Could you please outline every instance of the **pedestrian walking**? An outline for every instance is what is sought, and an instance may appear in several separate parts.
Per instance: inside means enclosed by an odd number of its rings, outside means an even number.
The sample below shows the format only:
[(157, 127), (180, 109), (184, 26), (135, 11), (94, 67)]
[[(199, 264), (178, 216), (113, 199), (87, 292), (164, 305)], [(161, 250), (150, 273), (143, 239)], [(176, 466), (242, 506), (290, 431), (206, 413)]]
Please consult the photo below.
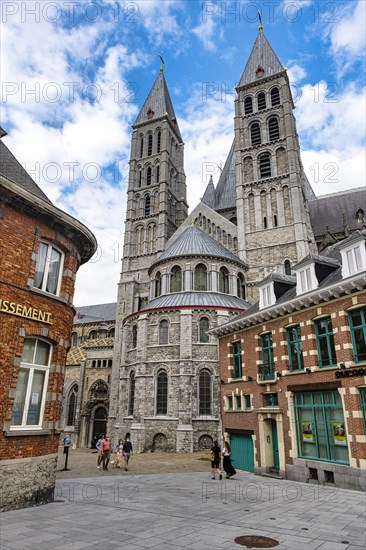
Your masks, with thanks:
[(133, 451), (132, 443), (130, 441), (130, 433), (127, 433), (125, 439), (123, 446), (123, 451), (125, 467), (125, 471), (128, 471), (128, 467), (130, 456), (132, 455)]
[(95, 445), (95, 447), (97, 450), (97, 468), (100, 469), (101, 469), (102, 459), (102, 442), (104, 438), (104, 436), (105, 435), (101, 434)]
[(231, 449), (229, 443), (225, 440), (224, 445), (224, 446), (222, 450), (223, 462), (223, 468), (226, 474), (226, 478), (224, 479), (228, 479), (230, 478), (236, 474), (236, 471), (231, 462), (230, 453), (231, 453)]
[(106, 434), (104, 439), (103, 439), (101, 447), (102, 451), (102, 461), (103, 471), (108, 471), (108, 466), (110, 458), (111, 448), (111, 442), (108, 434)]
[(210, 455), (211, 463), (212, 475), (212, 479), (215, 479), (215, 472), (217, 472), (220, 480), (222, 479), (221, 468), (220, 470), (221, 454), (221, 450), (218, 444), (218, 440), (215, 440), (212, 447), (211, 448)]
[(120, 468), (123, 457), (123, 440), (119, 438), (118, 442), (115, 447), (114, 452), (115, 452), (114, 463), (116, 468)]

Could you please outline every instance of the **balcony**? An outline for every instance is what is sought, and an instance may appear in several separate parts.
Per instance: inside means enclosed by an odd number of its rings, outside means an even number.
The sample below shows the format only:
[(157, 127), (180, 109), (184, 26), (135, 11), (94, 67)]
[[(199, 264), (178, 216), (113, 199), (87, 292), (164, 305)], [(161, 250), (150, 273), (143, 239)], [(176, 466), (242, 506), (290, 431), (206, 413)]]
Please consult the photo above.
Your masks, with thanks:
[(276, 373), (274, 369), (274, 365), (272, 364), (260, 364), (262, 365), (258, 365), (258, 380), (259, 382), (270, 381), (275, 381), (276, 379)]

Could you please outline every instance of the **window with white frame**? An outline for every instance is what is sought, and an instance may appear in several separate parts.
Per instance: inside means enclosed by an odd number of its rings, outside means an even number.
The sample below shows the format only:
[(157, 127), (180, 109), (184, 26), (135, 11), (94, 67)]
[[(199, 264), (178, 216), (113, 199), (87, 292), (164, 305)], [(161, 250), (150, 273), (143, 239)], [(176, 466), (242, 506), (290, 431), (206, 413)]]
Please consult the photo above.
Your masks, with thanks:
[(275, 304), (275, 297), (273, 287), (273, 283), (269, 284), (264, 286), (260, 288), (260, 299), (259, 308), (261, 309)]
[(343, 250), (341, 250), (342, 258), (342, 276), (347, 277), (360, 272), (366, 269), (366, 255), (364, 242), (360, 242), (350, 247), (346, 248)]
[(58, 295), (60, 291), (63, 262), (63, 254), (56, 248), (45, 242), (40, 242), (38, 253), (34, 279), (34, 287), (46, 292), (53, 294)]
[(314, 264), (312, 264), (302, 268), (298, 270), (296, 274), (297, 276), (297, 295), (316, 289), (318, 285), (318, 282), (315, 273), (315, 269)]
[(11, 421), (11, 429), (28, 428), (36, 429), (42, 427), (43, 414), (48, 378), (52, 352), (52, 346), (44, 340), (33, 338), (26, 338), (24, 342), (20, 365)]

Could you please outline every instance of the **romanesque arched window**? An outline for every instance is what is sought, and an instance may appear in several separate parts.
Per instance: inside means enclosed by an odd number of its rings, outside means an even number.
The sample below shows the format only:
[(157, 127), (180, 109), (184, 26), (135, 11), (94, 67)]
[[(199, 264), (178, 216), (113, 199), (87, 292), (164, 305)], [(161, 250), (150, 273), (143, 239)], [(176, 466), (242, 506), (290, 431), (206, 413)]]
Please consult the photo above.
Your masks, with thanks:
[(286, 151), (284, 147), (280, 147), (280, 148), (276, 150), (276, 155), (277, 173), (278, 175), (287, 173), (288, 170), (287, 166), (287, 162)]
[(279, 90), (277, 87), (273, 87), (271, 91), (271, 103), (272, 107), (276, 106), (280, 104), (280, 95)]
[(249, 225), (251, 230), (255, 230), (255, 200), (254, 195), (253, 193), (249, 193), (248, 198), (249, 222)]
[(254, 176), (253, 163), (252, 157), (248, 156), (244, 158), (244, 181), (246, 182), (250, 182), (254, 180)]
[(206, 317), (202, 317), (199, 321), (199, 342), (204, 343), (210, 342), (209, 341), (209, 334), (208, 336), (207, 332), (209, 329), (209, 319)]
[(259, 157), (259, 166), (260, 178), (267, 178), (271, 177), (271, 158), (269, 153), (262, 153)]
[(267, 229), (268, 225), (267, 208), (267, 195), (266, 191), (262, 190), (260, 193), (261, 214), (262, 219), (263, 229)]
[(142, 171), (140, 168), (138, 171), (138, 187), (140, 188), (142, 185)]
[(229, 292), (229, 272), (227, 268), (226, 267), (222, 267), (219, 272), (219, 290), (220, 292), (228, 294)]
[(97, 337), (97, 331), (93, 330), (91, 331), (90, 332), (88, 336), (88, 339), (96, 339)]
[(147, 253), (150, 254), (154, 252), (155, 250), (155, 224), (150, 224), (147, 229)]
[(115, 334), (115, 328), (111, 328), (108, 333), (108, 337), (113, 338), (114, 338)]
[(157, 272), (155, 278), (155, 297), (157, 297), (161, 295), (161, 273), (159, 272)]
[(152, 155), (153, 145), (153, 137), (151, 133), (148, 137), (148, 149), (147, 153), (149, 157), (150, 156)]
[(133, 416), (134, 412), (135, 390), (135, 376), (134, 372), (131, 372), (129, 379), (129, 384), (128, 405), (128, 414), (129, 416)]
[(285, 274), (287, 275), (291, 275), (291, 264), (290, 260), (285, 260), (284, 265)]
[(158, 131), (157, 136), (157, 153), (160, 153), (161, 151), (161, 131)]
[(172, 269), (171, 274), (171, 281), (170, 290), (172, 293), (175, 292), (181, 292), (182, 290), (182, 271), (180, 267), (175, 265)]
[(146, 185), (151, 185), (152, 181), (152, 170), (151, 166), (149, 166), (147, 167), (146, 176)]
[(157, 164), (155, 170), (155, 179), (156, 183), (159, 183), (160, 181), (160, 164)]
[(142, 226), (138, 226), (136, 229), (136, 255), (138, 255), (138, 256), (143, 254), (143, 243), (144, 229)]
[(161, 320), (159, 324), (159, 345), (167, 345), (169, 342), (169, 324), (167, 320)]
[(77, 332), (73, 332), (72, 335), (72, 347), (76, 347), (78, 344), (78, 334)]
[(271, 206), (272, 218), (272, 223), (273, 227), (277, 227), (278, 225), (278, 216), (277, 197), (277, 192), (275, 188), (270, 189)]
[(144, 146), (144, 139), (142, 135), (140, 138), (140, 158), (144, 157), (143, 156)]
[(144, 208), (144, 214), (145, 216), (149, 216), (151, 212), (151, 199), (150, 195), (146, 195), (145, 197)]
[(245, 279), (243, 274), (241, 273), (239, 273), (237, 277), (237, 296), (242, 299), (245, 299), (246, 296), (245, 291)]
[(260, 126), (258, 122), (253, 122), (250, 127), (251, 141), (251, 145), (254, 146), (261, 144), (261, 133)]
[(211, 375), (209, 371), (205, 369), (200, 371), (199, 380), (199, 415), (206, 415), (210, 416), (212, 413), (212, 402), (211, 379)]
[(67, 426), (75, 426), (76, 408), (77, 402), (78, 386), (77, 384), (74, 384), (69, 392), (68, 398), (67, 419)]
[(252, 97), (248, 96), (247, 96), (244, 101), (244, 111), (245, 115), (252, 114), (253, 112), (253, 104)]
[(195, 269), (195, 284), (194, 286), (195, 290), (200, 291), (207, 291), (208, 287), (207, 282), (207, 269), (205, 265), (203, 264), (198, 264)]
[(168, 411), (168, 377), (166, 371), (160, 371), (157, 376), (156, 393), (156, 415), (166, 415)]
[(258, 108), (259, 111), (267, 109), (266, 108), (266, 97), (264, 92), (260, 92), (257, 96), (257, 100)]
[(280, 135), (279, 134), (279, 124), (277, 116), (273, 116), (269, 118), (268, 123), (268, 131), (269, 139), (271, 142), (279, 139)]
[(136, 348), (137, 347), (137, 343), (138, 329), (136, 324), (135, 323), (132, 327), (132, 348)]

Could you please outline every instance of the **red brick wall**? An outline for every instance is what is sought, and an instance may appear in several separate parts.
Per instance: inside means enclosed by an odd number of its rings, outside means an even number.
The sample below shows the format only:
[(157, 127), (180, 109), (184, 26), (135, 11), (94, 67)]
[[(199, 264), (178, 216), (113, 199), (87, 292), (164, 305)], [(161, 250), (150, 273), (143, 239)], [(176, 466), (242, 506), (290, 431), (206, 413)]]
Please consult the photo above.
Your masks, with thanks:
[[(221, 385), (222, 422), (225, 431), (236, 430), (252, 430), (257, 437), (257, 451), (256, 458), (260, 467), (259, 444), (258, 413), (254, 410), (263, 407), (263, 394), (268, 391), (266, 385), (258, 385), (256, 380), (258, 371), (257, 361), (261, 361), (261, 352), (255, 349), (261, 347), (260, 339), (256, 338), (263, 332), (272, 332), (272, 339), (275, 346), (273, 352), (275, 358), (274, 367), (276, 371), (289, 370), (288, 364), (281, 357), (288, 354), (286, 332), (279, 331), (287, 325), (304, 323), (301, 330), (304, 358), (304, 369), (317, 366), (317, 355), (309, 355), (310, 351), (317, 349), (316, 344), (314, 324), (306, 322), (321, 315), (336, 314), (332, 318), (337, 364), (343, 362), (350, 366), (353, 362), (353, 349), (344, 348), (344, 344), (352, 344), (350, 330), (342, 330), (343, 327), (349, 327), (348, 316), (339, 316), (339, 312), (358, 306), (366, 305), (366, 293), (362, 291), (351, 296), (347, 296), (253, 326), (220, 338), (219, 347), (220, 377), (225, 383)], [(288, 405), (287, 390), (296, 391), (297, 386), (301, 392), (306, 386), (309, 391), (317, 384), (324, 385), (323, 389), (326, 390), (325, 383), (337, 383), (345, 389), (344, 401), (345, 409), (350, 415), (344, 418), (348, 428), (348, 436), (352, 435), (351, 448), (352, 457), (357, 459), (357, 466), (361, 466), (358, 459), (366, 457), (366, 444), (357, 442), (355, 435), (365, 435), (363, 418), (354, 418), (351, 411), (360, 410), (360, 401), (358, 393), (350, 393), (350, 388), (366, 385), (366, 377), (363, 375), (346, 378), (336, 378), (337, 369), (325, 370), (321, 369), (315, 372), (295, 374), (281, 377), (276, 383), (270, 385), (270, 391), (278, 394), (278, 407), (283, 409), (283, 421), (286, 463), (291, 464), (290, 450), (292, 449), (292, 442), (289, 435), (290, 425), (287, 413)], [(244, 394), (252, 394), (252, 412), (224, 412), (224, 395), (231, 395), (236, 388)], [(232, 363), (230, 343), (236, 340), (241, 340), (243, 371), (243, 377), (252, 376), (252, 381), (227, 381), (232, 375), (228, 368)], [(277, 417), (273, 412), (272, 418)], [(314, 334), (314, 338), (308, 337)]]
[[(2, 430), (0, 432), (0, 459), (6, 459), (39, 456), (57, 452), (59, 435), (55, 432), (56, 422), (60, 419), (66, 355), (72, 330), (73, 312), (71, 307), (74, 290), (75, 275), (80, 263), (80, 257), (77, 247), (69, 238), (49, 226), (46, 219), (34, 218), (30, 215), (6, 204), (1, 206), (2, 214), (0, 221), (1, 246), (0, 277), (0, 299), (6, 300), (51, 313), (51, 325), (6, 313), (0, 312), (1, 342), (0, 367), (0, 417)], [(53, 345), (51, 365), (47, 391), (53, 394), (46, 402), (44, 414), (44, 422), (48, 423), (47, 428), (51, 430), (51, 435), (6, 436), (12, 414), (15, 389), (17, 384), (19, 365), (25, 336), (45, 336)], [(27, 286), (29, 278), (33, 279), (40, 239), (44, 239), (61, 249), (65, 253), (63, 271), (67, 273), (62, 279), (60, 295), (63, 301)]]

